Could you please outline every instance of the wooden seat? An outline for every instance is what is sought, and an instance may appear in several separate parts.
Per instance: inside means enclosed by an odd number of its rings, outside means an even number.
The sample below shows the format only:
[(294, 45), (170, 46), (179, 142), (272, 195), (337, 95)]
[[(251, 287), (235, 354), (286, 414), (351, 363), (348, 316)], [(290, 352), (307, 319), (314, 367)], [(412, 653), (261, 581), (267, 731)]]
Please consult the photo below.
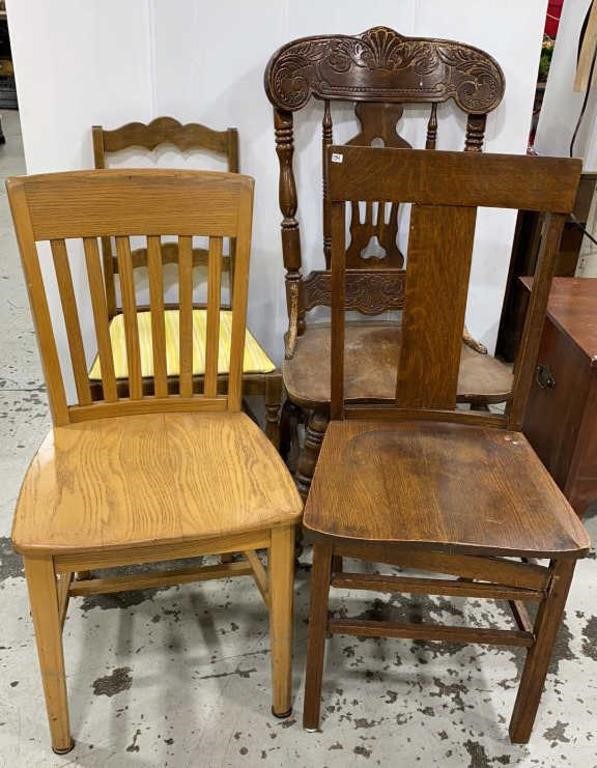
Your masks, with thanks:
[[(391, 400), (395, 397), (396, 368), (398, 363), (400, 346), (400, 326), (397, 322), (347, 323), (345, 340), (347, 364), (345, 387), (347, 400)], [(329, 324), (314, 325), (309, 327), (309, 332), (298, 338), (293, 357), (284, 361), (282, 371), (288, 395), (292, 402), (309, 409), (315, 401), (324, 405), (330, 403), (330, 351), (331, 337)], [(458, 384), (458, 402), (487, 404), (504, 402), (509, 399), (512, 388), (512, 369), (489, 356), (480, 355), (464, 342), (461, 348), (461, 357)]]
[[(54, 427), (30, 464), (16, 508), (13, 529), (13, 547), (23, 555), (53, 749), (60, 753), (72, 750), (61, 635), (70, 597), (237, 576), (253, 576), (270, 614), (273, 714), (285, 718), (291, 707), (292, 609), (295, 525), (301, 514), (301, 501), (290, 476), (274, 447), (241, 409), (253, 188), (253, 180), (238, 174), (150, 170), (100, 171), (27, 176), (6, 182), (40, 347)], [(192, 237), (208, 237), (206, 318), (201, 391), (193, 374), (198, 347), (193, 342)], [(98, 238), (115, 238), (122, 296), (125, 361), (116, 362)], [(162, 243), (162, 236), (177, 233), (176, 259), (179, 297), (176, 375), (169, 366)], [(144, 237), (148, 264), (151, 337), (151, 372), (142, 358), (131, 237)], [(219, 378), (223, 238), (236, 239), (234, 288), (230, 309), (228, 376)], [(243, 555), (239, 561), (102, 578), (91, 570), (236, 552)], [(66, 355), (59, 355), (40, 265), (43, 259), (53, 263), (67, 338)], [(87, 363), (98, 352), (101, 377), (93, 393)], [(95, 345), (86, 351), (81, 318), (92, 317)], [(68, 399), (65, 379), (69, 372), (74, 385)], [(267, 549), (267, 571), (257, 551)], [(38, 242), (50, 241), (49, 251), (38, 250)]]
[(25, 477), (17, 507), (12, 537), (15, 549), (26, 554), (44, 552), (61, 553), (95, 551), (108, 547), (145, 547), (167, 542), (172, 544), (245, 533), (299, 519), (300, 509), (294, 484), (273, 446), (246, 414), (157, 413), (90, 421), (55, 428), (44, 440)]
[[(309, 496), (304, 523), (309, 530), (342, 538), (392, 543), (405, 548), (416, 548), (453, 553), (520, 555), (539, 558), (588, 552), (589, 542), (586, 531), (523, 435), (518, 432), (469, 425), (415, 421), (398, 423), (356, 421), (330, 422)], [(471, 514), (471, 505), (483, 514)], [(471, 500), (469, 505), (463, 504), (463, 499)]]
[[(224, 161), (229, 172), (238, 173), (240, 169), (239, 156), (239, 137), (236, 127), (220, 131), (198, 123), (182, 124), (173, 117), (158, 117), (149, 123), (133, 122), (111, 129), (96, 125), (91, 128), (95, 169), (105, 169), (118, 153), (135, 148), (151, 153), (166, 146), (175, 148), (182, 154), (201, 152)], [(279, 418), (282, 395), (282, 377), (257, 339), (247, 330), (248, 337), (245, 352), (243, 387), (244, 396), (255, 395), (263, 398), (265, 407), (265, 432), (275, 447), (279, 445)], [(101, 238), (103, 270), (115, 363), (126, 359), (125, 337), (121, 332), (122, 308), (117, 302), (119, 274), (119, 266), (111, 238)], [(223, 301), (221, 324), (221, 387), (225, 388), (229, 347), (229, 338), (226, 311), (230, 304)], [(147, 320), (147, 308), (140, 307), (140, 339), (142, 368), (146, 369), (146, 359), (151, 357), (151, 342)], [(227, 278), (229, 299), (233, 291), (235, 242), (230, 238), (222, 259), (222, 269)], [(169, 363), (172, 356), (169, 336), (175, 337), (176, 304), (167, 304), (166, 309), (167, 354)], [(161, 244), (163, 264), (176, 264), (178, 256), (177, 243), (170, 240)], [(194, 268), (201, 270), (207, 266), (208, 254), (206, 248), (197, 246), (192, 249)], [(148, 261), (147, 249), (142, 246), (132, 249), (133, 268), (146, 268)], [(205, 347), (205, 325), (194, 316), (194, 342), (200, 349)], [(90, 371), (92, 397), (101, 397), (101, 389), (97, 384), (99, 362), (97, 358)], [(194, 375), (196, 391), (201, 391), (204, 371), (196, 354)], [(119, 393), (126, 394), (125, 382), (119, 381)], [(173, 376), (170, 386), (175, 386), (176, 366), (172, 366)], [(144, 380), (144, 387), (150, 391), (151, 383)], [(195, 308), (199, 312), (204, 305), (197, 303)], [(174, 337), (171, 343), (178, 344)]]
[[(519, 646), (528, 650), (510, 726), (512, 742), (526, 742), (530, 737), (551, 655), (577, 559), (587, 554), (591, 545), (584, 527), (520, 431), (535, 364), (553, 269), (566, 213), (572, 210), (581, 164), (573, 160), (336, 146), (330, 148), (328, 170), (332, 240), (331, 400), (331, 417), (305, 508), (304, 526), (314, 541), (304, 718), (306, 730), (318, 729), (326, 634), (336, 634)], [(512, 393), (503, 414), (466, 410), (457, 406), (462, 379), (462, 338), (477, 211), (478, 206), (536, 210), (545, 214), (542, 243), (519, 357), (514, 366)], [(400, 349), (392, 353), (395, 368), (393, 396), (382, 404), (350, 401), (353, 382), (350, 364), (351, 333), (344, 316), (349, 295), (345, 227), (345, 201), (370, 201), (376, 197), (412, 202)], [(468, 627), (328, 616), (330, 587), (508, 600), (516, 628)], [(432, 576), (395, 576), (344, 570), (344, 557), (416, 569)], [(539, 605), (533, 623), (526, 608), (527, 601)], [(534, 558), (550, 558), (549, 567), (536, 563)], [(377, 370), (390, 364), (379, 360)]]
[[(282, 244), (289, 321), (283, 375), (288, 397), (281, 416), (281, 453), (286, 456), (294, 436), (291, 425), (299, 406), (307, 412), (306, 437), (297, 464), (297, 484), (306, 498), (329, 416), (329, 389), (324, 372), (329, 371), (324, 334), (312, 320), (312, 309), (331, 306), (330, 278), (331, 213), (326, 165), (322, 162), (323, 269), (315, 269), (303, 276), (302, 267), (298, 195), (293, 169), (293, 118), (315, 98), (323, 105), (322, 132), (322, 156), (333, 142), (333, 106), (338, 102), (349, 102), (354, 108), (359, 127), (346, 146), (411, 147), (403, 135), (404, 107), (410, 105), (429, 112), (424, 148), (435, 151), (438, 137), (438, 106), (450, 101), (466, 115), (465, 152), (482, 151), (487, 115), (501, 103), (505, 87), (504, 75), (498, 63), (488, 53), (458, 41), (407, 37), (387, 27), (374, 27), (358, 35), (320, 35), (292, 40), (273, 53), (264, 76), (267, 95), (274, 108), (276, 148), (280, 166), (279, 192)], [(379, 195), (359, 207), (355, 200), (347, 203), (350, 238), (347, 244), (346, 308), (369, 318), (403, 308), (405, 255), (398, 242), (401, 200), (388, 201)], [(462, 379), (458, 399), (476, 408), (508, 400), (511, 390), (511, 369), (496, 359), (465, 328)], [(348, 386), (354, 386), (359, 396), (369, 400), (378, 398), (387, 349), (384, 341), (351, 359)], [(362, 333), (351, 328), (349, 345)]]

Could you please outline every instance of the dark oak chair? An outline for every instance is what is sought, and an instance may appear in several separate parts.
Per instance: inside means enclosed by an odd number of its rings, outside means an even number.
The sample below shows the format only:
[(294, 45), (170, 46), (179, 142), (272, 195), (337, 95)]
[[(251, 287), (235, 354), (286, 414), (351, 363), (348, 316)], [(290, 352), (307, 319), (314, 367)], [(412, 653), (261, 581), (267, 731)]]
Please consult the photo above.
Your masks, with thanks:
[[(331, 202), (332, 297), (331, 416), (305, 509), (303, 525), (314, 541), (304, 717), (304, 727), (318, 729), (326, 633), (439, 641), (520, 646), (528, 651), (510, 726), (512, 742), (525, 742), (529, 739), (576, 561), (587, 553), (591, 544), (585, 529), (521, 432), (521, 423), (535, 365), (554, 263), (566, 214), (571, 211), (582, 164), (576, 160), (331, 146), (327, 195)], [(543, 239), (510, 400), (503, 415), (457, 408), (461, 343), (477, 206), (536, 210), (545, 214)], [(398, 296), (403, 310), (400, 351), (392, 401), (382, 405), (347, 402), (350, 360), (345, 321), (348, 276), (344, 221), (346, 202), (379, 198), (413, 202), (407, 267)], [(512, 608), (516, 629), (464, 627), (348, 618), (328, 618), (329, 587), (508, 600)], [(343, 570), (344, 556), (458, 577), (453, 579), (350, 573)], [(533, 624), (524, 603), (538, 605)], [(535, 558), (550, 558), (549, 567), (535, 562)]]
[[(148, 124), (134, 122), (109, 130), (99, 126), (92, 126), (94, 161), (96, 169), (104, 169), (108, 166), (107, 157), (131, 148), (143, 148), (150, 152), (169, 145), (180, 152), (203, 151), (225, 160), (228, 172), (239, 173), (239, 144), (238, 131), (234, 128), (218, 131), (197, 123), (182, 124), (172, 117), (159, 117)], [(282, 391), (282, 375), (248, 329), (243, 367), (243, 394), (263, 396), (265, 405), (265, 432), (274, 445), (278, 446), (279, 416)], [(122, 308), (117, 301), (119, 267), (111, 239), (105, 236), (101, 242), (104, 276), (108, 310), (111, 322), (111, 332), (117, 368), (124, 368), (125, 352), (124, 326), (122, 320)], [(149, 331), (151, 320), (148, 306), (139, 305), (138, 309), (141, 335), (143, 377), (147, 386), (151, 387), (151, 342)], [(230, 344), (230, 302), (223, 301), (221, 316), (221, 359), (219, 367), (219, 388), (224, 392), (227, 380), (226, 361)], [(228, 292), (231, 300), (234, 280), (235, 239), (228, 239), (228, 249), (223, 255), (222, 267), (228, 283)], [(204, 347), (206, 328), (205, 304), (195, 302), (193, 316), (197, 345)], [(177, 303), (166, 304), (168, 326), (172, 332), (167, 337), (173, 339), (172, 352), (168, 354), (176, 368)], [(175, 264), (178, 257), (177, 242), (172, 241), (161, 244), (163, 264)], [(99, 360), (90, 371), (93, 396), (101, 396), (101, 374)], [(206, 269), (208, 253), (206, 248), (193, 246), (193, 267)], [(132, 248), (133, 268), (147, 268), (147, 248)], [(197, 391), (201, 391), (204, 375), (203, 369), (196, 369), (193, 374)], [(126, 389), (126, 377), (117, 373), (121, 390)]]
[[(282, 454), (288, 452), (291, 419), (297, 406), (309, 413), (304, 449), (298, 463), (297, 479), (303, 496), (307, 493), (328, 420), (330, 396), (329, 372), (330, 325), (307, 323), (307, 313), (316, 308), (331, 306), (330, 273), (331, 211), (325, 166), (323, 162), (323, 251), (325, 268), (302, 275), (299, 223), (296, 218), (298, 202), (293, 167), (293, 116), (314, 98), (323, 101), (322, 142), (323, 157), (333, 141), (332, 101), (353, 102), (361, 129), (348, 145), (369, 145), (380, 142), (387, 147), (407, 148), (411, 145), (397, 132), (405, 105), (430, 106), (425, 148), (435, 150), (438, 131), (438, 105), (451, 100), (466, 114), (465, 151), (481, 152), (487, 115), (501, 103), (505, 85), (502, 69), (490, 55), (471, 46), (455, 41), (405, 37), (386, 27), (376, 27), (356, 36), (330, 35), (301, 38), (286, 44), (271, 57), (265, 72), (265, 89), (274, 109), (276, 148), (280, 165), (279, 198), (283, 219), (281, 226), (289, 322), (282, 378), (289, 397), (282, 413)], [(399, 200), (390, 204), (379, 195), (366, 204), (363, 217), (355, 204), (351, 206), (347, 267), (346, 307), (370, 318), (399, 308), (404, 258), (397, 243)], [(347, 346), (355, 353), (347, 381), (348, 399), (386, 399), (393, 394), (393, 377), (399, 346), (394, 322), (378, 317), (375, 322), (355, 322), (347, 326)], [(465, 330), (458, 387), (458, 400), (479, 407), (509, 399), (512, 385), (511, 369), (490, 356)]]
[[(12, 535), (13, 547), (23, 556), (53, 749), (60, 754), (72, 749), (61, 633), (70, 597), (178, 584), (209, 579), (252, 575), (269, 611), (272, 652), (272, 706), (275, 716), (287, 716), (291, 706), (291, 685), (294, 528), (301, 515), (301, 499), (275, 447), (241, 409), (242, 379), (252, 218), (253, 180), (238, 174), (143, 169), (72, 172), (9, 179), (7, 188), (40, 349), (54, 426), (33, 459), (25, 477), (15, 513)], [(121, 397), (114, 367), (98, 239), (110, 236), (115, 238), (122, 293), (128, 367), (126, 395)], [(197, 234), (208, 238), (208, 289), (204, 387), (196, 393), (193, 378), (192, 241)], [(130, 238), (143, 237), (148, 251), (153, 363), (150, 393), (144, 387)], [(168, 368), (162, 237), (177, 236), (180, 297), (179, 376), (173, 376)], [(229, 370), (226, 391), (218, 392), (218, 358), (223, 238), (237, 238)], [(242, 560), (222, 564), (90, 577), (89, 571), (242, 551)], [(80, 316), (90, 311), (101, 363), (102, 399), (92, 398)], [(44, 260), (55, 273), (64, 318), (51, 318), (42, 272)], [(60, 358), (54, 332), (64, 319), (70, 361)], [(87, 290), (76, 292), (70, 268), (87, 275)], [(70, 369), (75, 385), (74, 403), (68, 402), (65, 381)], [(255, 550), (268, 549), (267, 573)], [(37, 245), (49, 241), (48, 252)]]

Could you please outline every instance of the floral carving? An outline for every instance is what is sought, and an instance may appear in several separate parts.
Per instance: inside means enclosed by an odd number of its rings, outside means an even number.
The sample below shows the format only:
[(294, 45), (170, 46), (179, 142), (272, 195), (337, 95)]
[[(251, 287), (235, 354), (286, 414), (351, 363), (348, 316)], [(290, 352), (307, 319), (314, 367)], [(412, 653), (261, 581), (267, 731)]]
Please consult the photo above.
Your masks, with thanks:
[[(402, 309), (404, 305), (404, 295), (406, 280), (406, 273), (402, 270), (360, 270), (346, 271), (345, 309), (358, 311), (366, 315), (377, 315), (385, 311)], [(331, 271), (313, 271), (305, 278), (303, 286), (303, 304), (305, 312), (318, 306), (331, 306), (332, 299), (331, 278)]]
[(294, 111), (303, 107), (312, 96), (328, 99), (361, 100), (378, 100), (388, 102), (442, 102), (453, 98), (463, 111), (470, 113), (487, 113), (499, 104), (503, 96), (505, 84), (501, 68), (490, 55), (474, 47), (453, 41), (405, 37), (386, 27), (376, 27), (356, 36), (337, 35), (302, 38), (283, 47), (271, 58), (265, 73), (266, 90), (271, 102), (281, 110)]

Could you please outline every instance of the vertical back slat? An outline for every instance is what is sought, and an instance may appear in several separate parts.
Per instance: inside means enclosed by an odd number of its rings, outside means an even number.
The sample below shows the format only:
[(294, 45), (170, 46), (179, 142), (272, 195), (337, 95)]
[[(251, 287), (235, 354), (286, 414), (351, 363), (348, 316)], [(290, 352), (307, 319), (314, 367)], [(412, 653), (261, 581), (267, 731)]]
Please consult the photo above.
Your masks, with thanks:
[[(343, 419), (344, 405), (344, 347), (345, 325), (345, 269), (346, 253), (345, 202), (333, 202), (331, 208), (332, 270), (332, 301), (331, 318), (332, 324), (331, 347), (331, 407), (330, 414), (332, 419)], [(353, 201), (352, 205), (353, 211), (359, 204)]]
[(179, 247), (179, 356), (180, 394), (184, 397), (191, 397), (193, 388), (193, 294), (192, 255), (192, 238), (188, 236), (179, 236)]
[(154, 393), (156, 397), (164, 397), (168, 396), (167, 373), (167, 363), (165, 329), (164, 300), (163, 269), (161, 247), (161, 240), (159, 236), (148, 236), (147, 241), (149, 289), (150, 295), (152, 338), (153, 371), (154, 377)]
[(86, 405), (91, 403), (91, 395), (85, 354), (77, 306), (65, 241), (62, 239), (51, 241), (51, 248), (65, 325), (76, 390), (79, 404)]
[(537, 360), (546, 310), (553, 276), (566, 215), (562, 214), (546, 214), (544, 224), (544, 228), (529, 302), (525, 319), (524, 329), (515, 364), (512, 399), (507, 408), (507, 416), (510, 429), (518, 430), (522, 428), (522, 422)]
[(242, 385), (248, 292), (249, 265), (252, 227), (252, 211), (253, 197), (249, 190), (243, 189), (239, 201), (236, 258), (234, 281), (234, 297), (233, 301), (228, 390), (228, 411), (240, 411), (242, 398)]
[(122, 298), (128, 371), (129, 391), (129, 397), (134, 400), (142, 398), (143, 392), (139, 335), (132, 258), (129, 238), (125, 236), (116, 236), (116, 243)]
[(219, 350), (221, 289), (222, 257), (222, 237), (210, 237), (209, 242), (208, 271), (207, 300), (206, 349), (204, 394), (208, 397), (215, 397), (217, 393), (218, 362)]
[(108, 402), (114, 402), (117, 398), (117, 392), (112, 349), (109, 328), (109, 320), (99, 252), (96, 238), (87, 238), (83, 238), (86, 264), (98, 351), (100, 361), (103, 393), (104, 399)]
[(402, 336), (397, 386), (397, 402), (400, 407), (414, 407), (448, 409), (455, 408), (462, 339), (476, 218), (476, 208), (464, 207), (413, 205), (411, 216), (411, 234), (408, 247), (407, 278), (404, 310), (402, 320)]

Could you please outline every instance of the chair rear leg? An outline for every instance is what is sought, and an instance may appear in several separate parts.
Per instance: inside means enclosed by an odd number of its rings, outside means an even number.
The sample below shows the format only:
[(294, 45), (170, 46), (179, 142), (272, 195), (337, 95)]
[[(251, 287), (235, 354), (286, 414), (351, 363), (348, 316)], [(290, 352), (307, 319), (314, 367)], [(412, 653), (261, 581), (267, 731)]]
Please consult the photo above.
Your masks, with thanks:
[(294, 570), (294, 543), (295, 529), (293, 525), (282, 528), (272, 529), (268, 568), (269, 580), (270, 637), (272, 668), (272, 711), (275, 716), (281, 718), (288, 717), (292, 711), (292, 658), (293, 624)]
[(75, 746), (70, 733), (68, 707), (62, 641), (62, 631), (59, 613), (57, 582), (52, 559), (48, 558), (41, 559), (25, 557), (24, 562), (32, 617), (34, 625), (40, 667), (53, 749), (56, 754), (65, 754)]
[(282, 377), (280, 373), (276, 372), (265, 376), (265, 434), (277, 450), (279, 450), (280, 444), (280, 411), (282, 396)]
[(524, 667), (510, 724), (509, 732), (512, 743), (527, 743), (531, 734), (556, 638), (560, 625), (576, 562), (571, 559), (552, 562), (552, 573), (547, 595), (540, 604), (534, 626), (535, 642), (529, 649)]
[(332, 544), (327, 542), (315, 542), (313, 546), (313, 565), (311, 579), (311, 595), (307, 652), (304, 711), (303, 718), (303, 729), (310, 731), (315, 731), (319, 730), (321, 694), (328, 612), (328, 601), (331, 575), (332, 553)]

